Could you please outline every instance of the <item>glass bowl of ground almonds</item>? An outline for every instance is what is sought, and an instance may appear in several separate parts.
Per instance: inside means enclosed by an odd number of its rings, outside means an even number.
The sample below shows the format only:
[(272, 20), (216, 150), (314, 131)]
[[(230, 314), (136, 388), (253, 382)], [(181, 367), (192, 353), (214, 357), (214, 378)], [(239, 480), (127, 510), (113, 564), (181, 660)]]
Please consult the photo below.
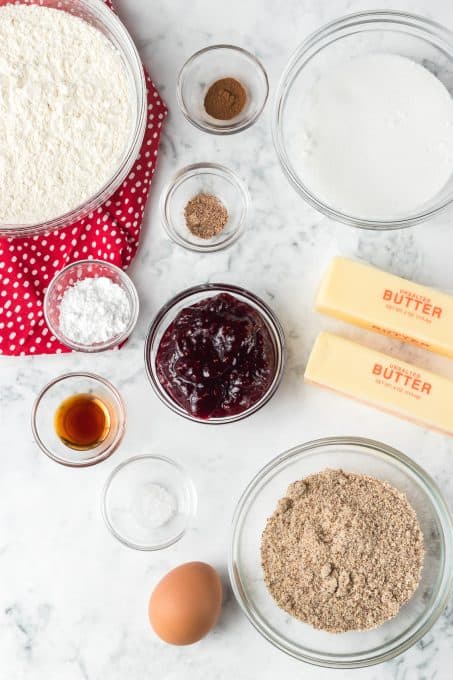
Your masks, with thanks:
[(359, 438), (339, 437), (308, 442), (279, 456), (266, 465), (249, 484), (239, 501), (234, 517), (229, 563), (230, 578), (236, 598), (252, 625), (271, 643), (288, 654), (311, 664), (334, 668), (359, 668), (386, 661), (405, 651), (427, 633), (442, 612), (452, 591), (453, 579), (453, 522), (451, 514), (435, 483), (422, 469), (407, 456), (379, 442)]

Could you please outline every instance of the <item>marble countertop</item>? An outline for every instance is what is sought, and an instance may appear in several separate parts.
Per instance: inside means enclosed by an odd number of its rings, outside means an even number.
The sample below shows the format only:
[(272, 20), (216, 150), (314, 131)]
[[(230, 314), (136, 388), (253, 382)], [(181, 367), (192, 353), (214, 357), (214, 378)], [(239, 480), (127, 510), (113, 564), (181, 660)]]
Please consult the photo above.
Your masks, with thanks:
[[(409, 454), (436, 479), (449, 501), (453, 502), (453, 443), (448, 438), (303, 384), (303, 368), (318, 330), (336, 327), (313, 312), (314, 293), (320, 273), (336, 253), (362, 257), (393, 272), (453, 292), (451, 256), (451, 211), (428, 224), (400, 232), (368, 233), (339, 225), (317, 214), (293, 192), (277, 165), (270, 137), (270, 104), (257, 124), (240, 135), (222, 138), (206, 135), (189, 125), (176, 107), (175, 82), (179, 68), (190, 54), (209, 43), (232, 42), (254, 51), (269, 70), (272, 100), (278, 78), (290, 53), (310, 31), (346, 12), (373, 8), (372, 0), (288, 0), (280, 4), (265, 0), (191, 0), (118, 0), (117, 5), (170, 109), (139, 253), (130, 271), (142, 300), (137, 331), (120, 353), (0, 359), (0, 679), (5, 680), (182, 680), (186, 678), (223, 680), (351, 678), (351, 671), (330, 671), (304, 665), (272, 648), (247, 622), (228, 589), (221, 619), (215, 630), (197, 646), (186, 648), (165, 647), (151, 632), (146, 617), (147, 600), (153, 586), (167, 570), (186, 560), (199, 559), (214, 564), (226, 578), (226, 558), (231, 516), (241, 491), (258, 469), (271, 458), (297, 443), (327, 435), (359, 435), (381, 440)], [(147, 382), (142, 359), (145, 330), (158, 308), (180, 289), (205, 281), (224, 281), (248, 287), (269, 302), (285, 327), (289, 348), (288, 368), (279, 393), (259, 414), (227, 428), (199, 426), (179, 418), (158, 401)], [(109, 472), (129, 456), (151, 452), (168, 455), (186, 466), (197, 487), (199, 506), (195, 524), (179, 544), (158, 553), (140, 553), (122, 546), (106, 530), (100, 512), (100, 491)], [(47, 459), (35, 445), (29, 425), (32, 403), (39, 389), (55, 375), (77, 369), (94, 371), (110, 379), (124, 395), (128, 410), (128, 429), (121, 448), (105, 463), (83, 470), (64, 468)], [(158, 197), (165, 182), (181, 166), (196, 161), (220, 161), (237, 171), (249, 188), (254, 209), (245, 235), (232, 249), (216, 254), (200, 255), (178, 248), (165, 237), (158, 215)], [(453, 660), (453, 610), (452, 603), (431, 631), (408, 652), (386, 664), (354, 672), (354, 677), (370, 680), (447, 680)], [(453, 28), (453, 4), (447, 0), (394, 0), (393, 8), (418, 12)], [(453, 376), (453, 363), (399, 344), (391, 346), (395, 354)], [(390, 348), (390, 341), (355, 330), (374, 347)]]

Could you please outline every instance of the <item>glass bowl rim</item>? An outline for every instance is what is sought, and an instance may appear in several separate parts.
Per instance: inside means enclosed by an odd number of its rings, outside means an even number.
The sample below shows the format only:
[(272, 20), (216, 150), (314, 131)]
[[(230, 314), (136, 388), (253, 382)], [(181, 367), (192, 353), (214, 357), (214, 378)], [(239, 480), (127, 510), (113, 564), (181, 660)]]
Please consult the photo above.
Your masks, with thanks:
[[(107, 261), (93, 258), (89, 259), (77, 260), (66, 265), (61, 270), (57, 271), (51, 280), (45, 292), (43, 304), (43, 312), (46, 323), (49, 329), (58, 341), (73, 350), (88, 353), (95, 353), (114, 348), (124, 342), (132, 333), (138, 320), (140, 305), (138, 293), (134, 283), (128, 274), (122, 269), (116, 265)], [(94, 345), (86, 345), (69, 340), (57, 329), (53, 325), (50, 321), (48, 313), (49, 301), (50, 296), (62, 275), (79, 266), (87, 266), (95, 264), (104, 266), (119, 276), (128, 292), (128, 295), (131, 301), (131, 310), (130, 319), (124, 331), (119, 336), (101, 343), (97, 343)], [(80, 279), (89, 278), (94, 277), (85, 277)]]
[[(405, 28), (415, 28), (423, 34), (437, 49), (441, 40), (448, 43), (452, 52), (451, 59), (453, 63), (453, 32), (436, 22), (420, 15), (396, 10), (372, 10), (349, 13), (323, 25), (318, 29), (307, 36), (291, 55), (284, 69), (277, 86), (272, 114), (272, 136), (274, 149), (280, 166), (286, 179), (295, 190), (309, 205), (320, 213), (335, 221), (361, 229), (379, 231), (401, 229), (410, 227), (425, 221), (447, 209), (453, 203), (453, 195), (430, 209), (420, 211), (408, 217), (384, 220), (363, 218), (342, 212), (326, 204), (306, 187), (299, 177), (288, 157), (283, 131), (283, 116), (287, 98), (298, 75), (312, 58), (346, 35), (336, 35), (342, 30), (349, 29), (348, 37), (357, 32), (357, 26), (371, 26), (382, 22), (389, 25), (379, 27), (380, 30), (391, 30), (392, 23), (399, 27), (400, 32), (406, 32)], [(329, 38), (329, 43), (321, 44), (325, 38)]]
[[(145, 552), (152, 552), (167, 548), (176, 543), (183, 537), (189, 528), (190, 520), (196, 515), (197, 507), (197, 493), (196, 488), (192, 479), (182, 465), (176, 461), (164, 455), (150, 454), (140, 454), (126, 459), (117, 465), (109, 474), (104, 484), (101, 496), (101, 510), (104, 521), (111, 534), (121, 543), (129, 548)], [(188, 492), (189, 502), (190, 507), (187, 516), (187, 520), (182, 530), (174, 537), (158, 544), (147, 545), (135, 543), (121, 535), (115, 528), (110, 519), (107, 509), (107, 500), (110, 487), (117, 474), (130, 464), (143, 460), (164, 462), (178, 471), (182, 477), (184, 489)]]
[[(235, 507), (230, 533), (228, 555), (228, 570), (230, 583), (236, 600), (249, 622), (268, 642), (288, 655), (312, 665), (328, 668), (359, 668), (372, 666), (389, 660), (406, 651), (422, 638), (432, 627), (442, 613), (453, 592), (453, 516), (438, 486), (428, 473), (412, 459), (398, 450), (379, 441), (362, 437), (348, 436), (331, 436), (308, 441), (289, 449), (273, 458), (255, 474), (242, 493)], [(430, 610), (424, 612), (422, 624), (412, 635), (390, 649), (364, 658), (362, 654), (351, 654), (340, 657), (322, 658), (320, 654), (314, 657), (305, 652), (290, 649), (279, 639), (275, 639), (269, 631), (261, 624), (261, 620), (248, 605), (240, 583), (237, 578), (236, 556), (238, 537), (244, 513), (259, 493), (263, 482), (272, 478), (287, 462), (296, 457), (303, 458), (312, 454), (318, 449), (322, 450), (331, 446), (353, 446), (366, 448), (367, 452), (413, 473), (430, 498), (443, 531), (442, 539), (443, 569), (435, 601)]]
[[(286, 343), (283, 329), (276, 315), (263, 299), (247, 290), (237, 285), (222, 283), (207, 283), (194, 286), (184, 290), (174, 296), (159, 309), (149, 327), (147, 333), (144, 346), (144, 359), (147, 376), (155, 393), (162, 402), (175, 413), (191, 421), (205, 425), (221, 425), (239, 421), (251, 415), (261, 409), (274, 395), (281, 383), (286, 363)], [(272, 382), (268, 390), (259, 401), (248, 409), (239, 414), (222, 418), (201, 419), (191, 415), (170, 398), (155, 376), (151, 359), (151, 351), (157, 334), (166, 315), (174, 309), (176, 305), (194, 295), (201, 293), (207, 293), (204, 297), (221, 292), (226, 292), (252, 303), (259, 309), (270, 332), (276, 347), (277, 361), (275, 374)]]
[[(141, 147), (146, 129), (147, 119), (147, 87), (142, 62), (136, 46), (129, 31), (116, 13), (102, 0), (78, 0), (85, 6), (93, 9), (98, 14), (97, 18), (103, 25), (117, 33), (118, 41), (123, 44), (113, 46), (121, 53), (122, 59), (127, 65), (126, 70), (130, 73), (135, 90), (130, 94), (130, 98), (135, 96), (137, 109), (135, 118), (131, 122), (131, 131), (120, 164), (97, 192), (86, 199), (84, 203), (63, 214), (47, 220), (33, 224), (16, 224), (0, 223), (0, 236), (8, 238), (30, 237), (45, 232), (50, 232), (65, 227), (90, 215), (111, 197), (128, 176), (136, 160)], [(28, 5), (27, 0), (20, 0), (20, 4)], [(58, 11), (66, 11), (64, 7), (58, 7)], [(108, 41), (113, 44), (109, 37), (105, 36)]]
[[(256, 56), (246, 49), (236, 45), (225, 43), (209, 45), (197, 51), (190, 56), (183, 65), (180, 70), (177, 79), (176, 92), (178, 105), (185, 119), (194, 126), (201, 131), (216, 135), (225, 135), (238, 133), (249, 128), (255, 123), (262, 113), (269, 97), (269, 81), (267, 73), (262, 63)], [(189, 68), (195, 61), (209, 52), (220, 49), (235, 51), (250, 60), (263, 77), (265, 88), (265, 94), (262, 102), (255, 113), (251, 118), (244, 121), (220, 127), (209, 123), (201, 123), (191, 115), (185, 104), (182, 92), (183, 83)]]
[[(90, 467), (109, 458), (119, 446), (124, 436), (126, 424), (126, 409), (124, 401), (116, 387), (108, 380), (96, 374), (89, 372), (69, 372), (58, 376), (47, 383), (42, 387), (35, 399), (32, 410), (31, 417), (31, 427), (34, 438), (39, 447), (49, 458), (58, 463), (67, 467), (76, 468), (83, 468)], [(118, 431), (108, 448), (97, 456), (89, 459), (78, 462), (64, 459), (54, 454), (43, 442), (36, 426), (36, 417), (41, 402), (46, 393), (58, 383), (64, 381), (69, 378), (88, 378), (102, 384), (107, 390), (113, 394), (117, 403), (118, 411)]]
[[(161, 194), (159, 203), (162, 223), (168, 237), (179, 245), (189, 250), (197, 252), (213, 252), (222, 250), (234, 244), (244, 233), (250, 209), (250, 198), (249, 193), (244, 183), (234, 171), (223, 165), (211, 162), (201, 162), (188, 165), (180, 169), (165, 186)], [(174, 191), (182, 185), (184, 181), (196, 175), (207, 174), (209, 170), (225, 179), (230, 180), (237, 190), (241, 198), (242, 208), (242, 214), (232, 234), (226, 240), (213, 243), (200, 244), (183, 239), (173, 227), (169, 208)]]

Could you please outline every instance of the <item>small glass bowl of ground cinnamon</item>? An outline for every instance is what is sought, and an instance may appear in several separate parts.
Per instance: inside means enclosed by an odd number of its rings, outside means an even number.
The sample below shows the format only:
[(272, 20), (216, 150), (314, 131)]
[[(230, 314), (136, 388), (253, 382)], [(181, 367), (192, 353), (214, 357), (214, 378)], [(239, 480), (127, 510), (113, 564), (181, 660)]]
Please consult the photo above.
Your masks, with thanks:
[(179, 171), (162, 192), (160, 202), (161, 219), (168, 236), (176, 243), (190, 250), (201, 252), (211, 252), (221, 250), (233, 244), (242, 234), (245, 228), (249, 209), (249, 198), (247, 189), (234, 172), (222, 165), (211, 163), (200, 163), (187, 166)]
[(255, 56), (243, 49), (232, 45), (215, 45), (203, 49), (191, 56), (180, 71), (177, 86), (177, 99), (182, 112), (188, 121), (201, 130), (220, 135), (235, 133), (247, 128), (255, 122), (261, 113), (267, 100), (269, 87), (267, 75), (262, 65)]

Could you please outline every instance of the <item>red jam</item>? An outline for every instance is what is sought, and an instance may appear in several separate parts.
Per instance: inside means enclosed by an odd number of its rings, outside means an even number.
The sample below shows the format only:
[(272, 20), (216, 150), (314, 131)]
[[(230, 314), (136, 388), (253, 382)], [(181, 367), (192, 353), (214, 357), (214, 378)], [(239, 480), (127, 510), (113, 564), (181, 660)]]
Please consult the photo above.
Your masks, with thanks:
[(256, 404), (269, 389), (276, 371), (276, 357), (271, 334), (261, 315), (251, 306), (225, 292), (203, 300), (182, 310), (164, 332), (157, 352), (156, 368), (159, 381), (171, 398), (190, 415), (201, 419), (220, 418), (238, 415)]

